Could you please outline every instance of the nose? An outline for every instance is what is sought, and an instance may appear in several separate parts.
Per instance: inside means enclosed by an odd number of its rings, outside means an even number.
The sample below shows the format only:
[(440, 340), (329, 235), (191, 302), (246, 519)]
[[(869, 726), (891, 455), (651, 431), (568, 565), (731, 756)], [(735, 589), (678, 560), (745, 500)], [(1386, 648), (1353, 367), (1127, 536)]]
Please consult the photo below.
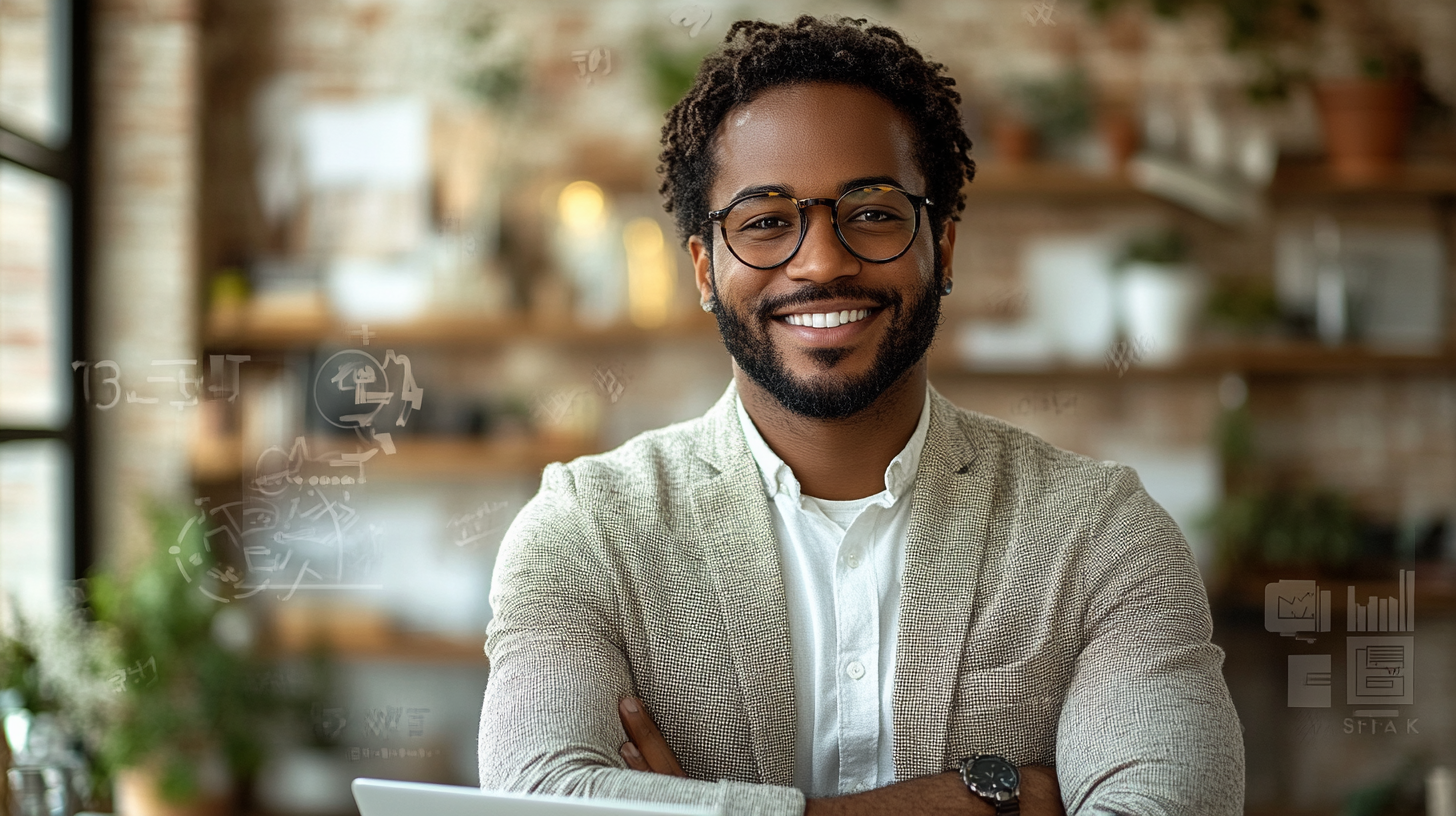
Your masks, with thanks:
[(802, 245), (785, 268), (790, 279), (824, 283), (842, 276), (859, 274), (861, 262), (841, 242), (835, 232), (829, 204), (815, 204), (805, 208), (802, 215), (808, 222)]

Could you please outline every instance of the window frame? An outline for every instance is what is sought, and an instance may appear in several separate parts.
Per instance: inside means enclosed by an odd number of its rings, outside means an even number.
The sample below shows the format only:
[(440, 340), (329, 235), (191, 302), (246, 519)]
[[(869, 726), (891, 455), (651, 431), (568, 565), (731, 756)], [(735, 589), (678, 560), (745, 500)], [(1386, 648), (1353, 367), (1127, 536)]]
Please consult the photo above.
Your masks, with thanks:
[[(92, 4), (87, 0), (55, 0), (59, 9), (56, 22), (57, 48), (63, 52), (55, 66), (59, 86), (65, 90), (58, 97), (58, 120), (66, 125), (63, 145), (51, 147), (9, 128), (0, 117), (0, 159), (59, 182), (66, 192), (61, 224), (67, 230), (60, 278), (68, 292), (68, 353), (71, 359), (85, 359), (89, 349), (90, 200), (92, 127), (91, 42)], [(0, 425), (0, 444), (25, 440), (55, 440), (63, 443), (69, 451), (71, 516), (69, 530), (72, 579), (82, 579), (94, 563), (92, 466), (91, 461), (92, 424), (80, 390), (72, 377), (70, 417), (61, 429)]]

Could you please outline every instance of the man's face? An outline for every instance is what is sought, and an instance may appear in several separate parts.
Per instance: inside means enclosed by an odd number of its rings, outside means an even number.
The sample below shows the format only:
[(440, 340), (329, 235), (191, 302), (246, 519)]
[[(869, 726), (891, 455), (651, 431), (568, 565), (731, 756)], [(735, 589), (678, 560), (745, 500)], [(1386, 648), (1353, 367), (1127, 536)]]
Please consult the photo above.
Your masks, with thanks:
[[(701, 294), (717, 299), (716, 315), (727, 349), (744, 372), (789, 410), (813, 418), (836, 419), (858, 414), (909, 372), (929, 348), (939, 321), (940, 288), (948, 277), (955, 230), (950, 222), (937, 247), (922, 207), (920, 229), (908, 251), (893, 261), (875, 264), (856, 257), (836, 237), (826, 205), (805, 209), (808, 226), (801, 248), (789, 261), (767, 271), (744, 265), (729, 251), (715, 223), (711, 251), (698, 235), (689, 241)], [(714, 145), (716, 172), (709, 194), (709, 209), (722, 209), (749, 189), (769, 186), (795, 198), (838, 198), (845, 190), (869, 184), (890, 184), (923, 196), (926, 182), (915, 160), (912, 125), (894, 107), (869, 90), (846, 85), (813, 83), (777, 87), (730, 111), (718, 128)], [(790, 324), (790, 316), (867, 311), (863, 318), (832, 328)]]

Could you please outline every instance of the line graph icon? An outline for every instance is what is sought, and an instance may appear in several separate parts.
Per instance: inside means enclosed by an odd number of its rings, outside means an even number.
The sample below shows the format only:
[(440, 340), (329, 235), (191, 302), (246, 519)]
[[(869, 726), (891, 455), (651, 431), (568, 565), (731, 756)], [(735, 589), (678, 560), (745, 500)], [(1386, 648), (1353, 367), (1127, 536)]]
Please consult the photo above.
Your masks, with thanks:
[(1265, 589), (1265, 626), (1267, 631), (1311, 643), (1315, 642), (1315, 638), (1300, 636), (1302, 632), (1330, 632), (1330, 615), (1331, 591), (1319, 589), (1314, 580), (1281, 580), (1268, 583)]

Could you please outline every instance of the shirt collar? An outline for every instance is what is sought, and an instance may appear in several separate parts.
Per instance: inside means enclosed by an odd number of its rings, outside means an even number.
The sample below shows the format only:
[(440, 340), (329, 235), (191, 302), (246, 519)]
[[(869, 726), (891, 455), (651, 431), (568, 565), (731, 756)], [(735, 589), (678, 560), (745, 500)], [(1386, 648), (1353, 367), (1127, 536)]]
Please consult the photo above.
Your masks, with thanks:
[[(801, 500), (800, 484), (790, 468), (765, 442), (745, 408), (740, 395), (735, 393), (734, 400), (747, 445), (760, 471), (768, 494), (771, 498), (784, 491), (797, 502)], [(918, 423), (906, 445), (892, 460), (885, 470), (884, 479), (886, 489), (877, 495), (885, 498), (887, 505), (898, 501), (913, 483), (919, 464), (929, 426), (931, 396), (928, 385)]]

